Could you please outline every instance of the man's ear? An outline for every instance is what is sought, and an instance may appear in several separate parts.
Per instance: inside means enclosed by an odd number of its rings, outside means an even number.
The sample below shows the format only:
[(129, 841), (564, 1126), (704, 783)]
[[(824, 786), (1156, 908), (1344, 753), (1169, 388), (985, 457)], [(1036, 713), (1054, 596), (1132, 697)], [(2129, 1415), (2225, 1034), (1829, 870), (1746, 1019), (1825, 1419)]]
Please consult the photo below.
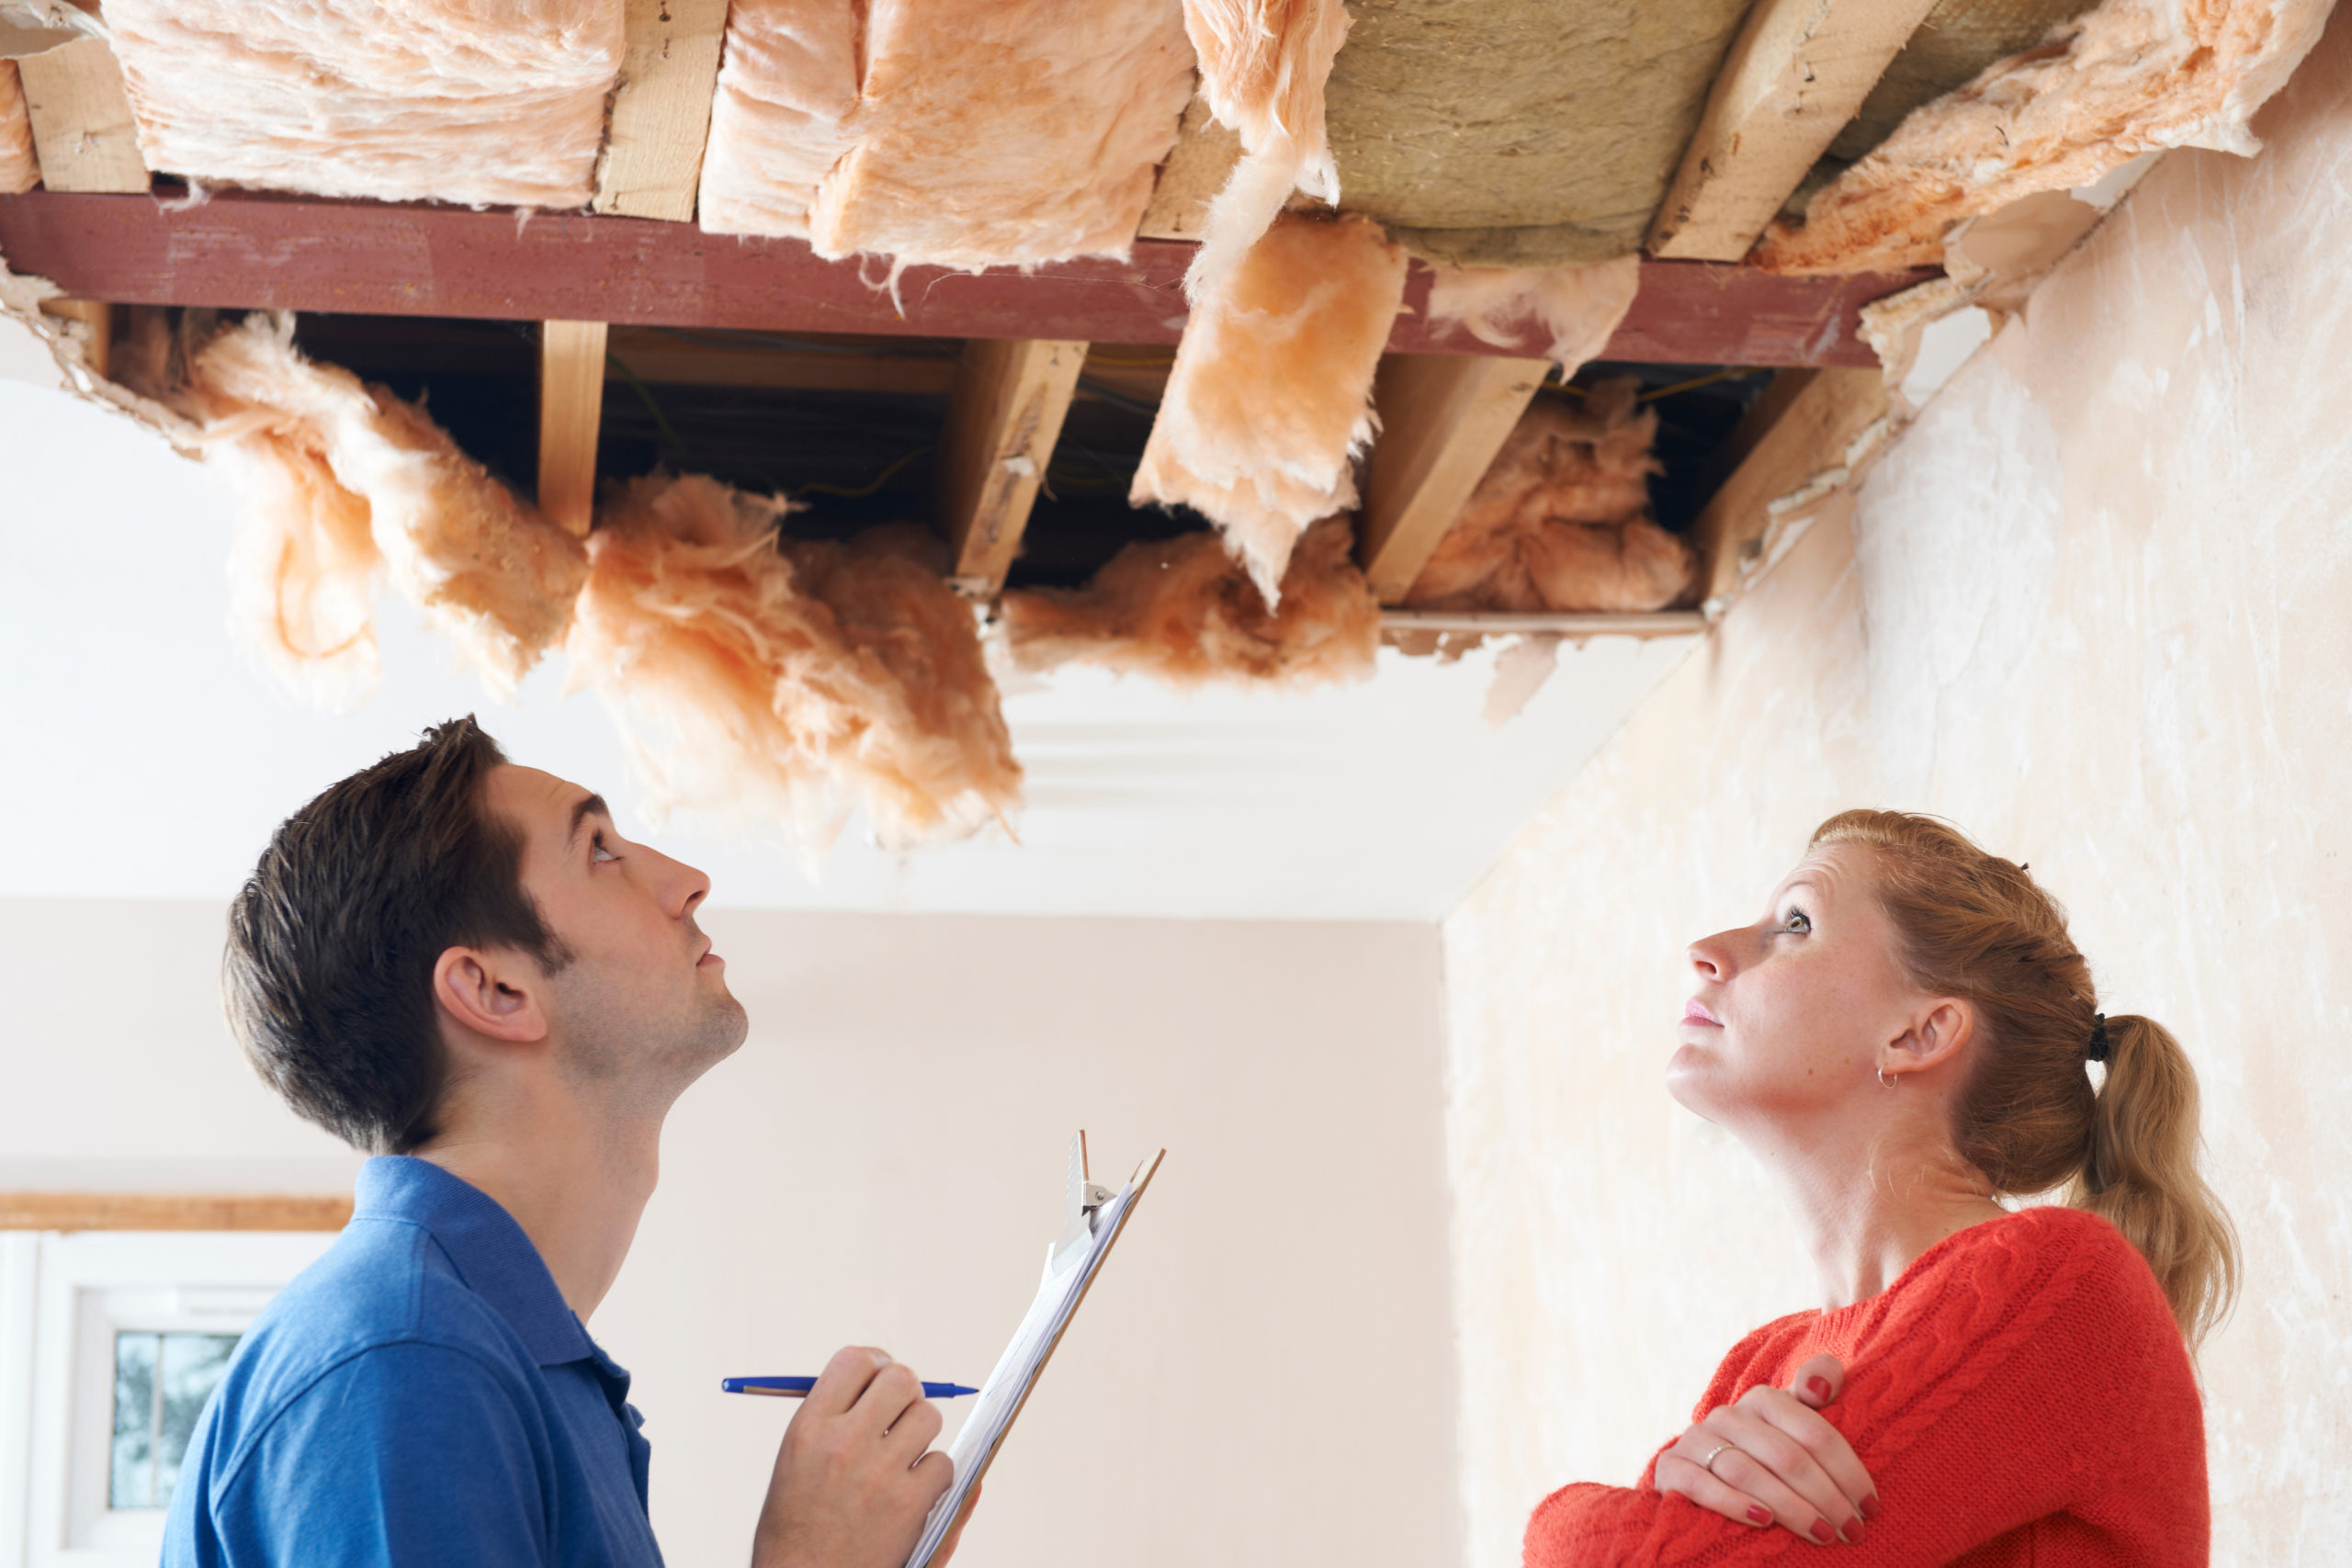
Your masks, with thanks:
[(1969, 1002), (1945, 997), (1928, 1001), (1916, 1013), (1904, 1034), (1892, 1043), (1891, 1051), (1900, 1059), (1907, 1058), (1907, 1071), (1923, 1071), (1956, 1058), (1973, 1037), (1975, 1013)]
[(520, 954), (507, 950), (453, 947), (444, 951), (434, 968), (433, 991), (437, 1009), (460, 1026), (478, 1034), (514, 1043), (532, 1043), (547, 1037), (548, 1025), (540, 995), (544, 976)]

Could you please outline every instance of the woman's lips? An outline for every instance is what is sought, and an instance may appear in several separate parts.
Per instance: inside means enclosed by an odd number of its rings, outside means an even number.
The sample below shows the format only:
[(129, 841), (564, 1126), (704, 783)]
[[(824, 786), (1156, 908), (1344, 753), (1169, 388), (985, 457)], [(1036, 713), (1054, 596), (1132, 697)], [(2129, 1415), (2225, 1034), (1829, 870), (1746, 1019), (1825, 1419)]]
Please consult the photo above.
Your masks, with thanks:
[(1698, 1023), (1722, 1028), (1721, 1021), (1698, 998), (1692, 998), (1687, 1001), (1682, 1021)]

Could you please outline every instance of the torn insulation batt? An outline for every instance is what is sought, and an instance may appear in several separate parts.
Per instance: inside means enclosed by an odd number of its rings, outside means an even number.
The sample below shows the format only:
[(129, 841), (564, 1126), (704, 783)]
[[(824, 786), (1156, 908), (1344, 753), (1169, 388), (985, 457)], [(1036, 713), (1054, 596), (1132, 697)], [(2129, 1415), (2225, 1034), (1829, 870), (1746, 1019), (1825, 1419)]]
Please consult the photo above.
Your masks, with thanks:
[(926, 555), (940, 546), (917, 529), (877, 528), (850, 543), (777, 541), (786, 502), (740, 492), (705, 476), (654, 476), (630, 482), (601, 512), (590, 542), (591, 570), (567, 647), (575, 682), (595, 688), (619, 728), (656, 821), (679, 807), (783, 840), (799, 849), (811, 872), (855, 807), (882, 843), (893, 850), (962, 837), (1018, 812), (1022, 779), (969, 606), (948, 587)]
[(134, 113), (141, 149), (150, 168), (211, 181), (330, 196), (566, 209), (586, 204), (625, 42), (623, 0), (504, 0), (490, 6), (454, 0), (288, 0), (261, 6), (214, 0), (107, 0), (105, 12)]
[(528, 508), (417, 410), (338, 367), (309, 362), (292, 347), (293, 317), (254, 314), (187, 354), (185, 378), (164, 400), (196, 425), (196, 447), (228, 470), (240, 496), (231, 569), (232, 629), (239, 643), (294, 693), (334, 711), (348, 711), (370, 695), (380, 673), (369, 602), (379, 565), (500, 697), (511, 698), (523, 677), (561, 636), (585, 569), (580, 542)]
[(1886, 140), (1811, 197), (1802, 224), (1775, 223), (1759, 241), (1750, 259), (1776, 272), (1846, 273), (1934, 265), (1942, 259), (1944, 236), (1955, 223), (2039, 192), (2088, 186), (2141, 153), (2189, 145), (2249, 155), (2259, 149), (2247, 123), (2316, 43), (2334, 0), (2238, 0), (2230, 4), (2196, 4), (2187, 0), (2106, 0), (2034, 48), (1990, 66), (1973, 82), (1913, 111)]
[(1275, 602), (1291, 548), (1307, 525), (1356, 504), (1351, 462), (1378, 428), (1369, 400), (1374, 377), (1402, 298), (1407, 259), (1370, 220), (1351, 217), (1329, 221), (1284, 215), (1192, 311), (1130, 494), (1131, 503), (1187, 504), (1215, 521), (1269, 602)]
[(1032, 265), (1086, 254), (1125, 257), (1193, 90), (1192, 56), (1175, 0), (878, 0), (860, 17), (848, 4), (787, 5), (746, 0), (733, 7), (704, 175), (702, 226), (714, 231), (805, 235), (820, 255), (889, 254), (901, 265), (926, 264), (974, 270), (994, 265)]
[(1201, 95), (1217, 121), (1238, 131), (1243, 154), (1208, 209), (1201, 247), (1187, 273), (1186, 291), (1196, 303), (1211, 292), (1272, 222), (1294, 189), (1335, 205), (1340, 190), (1326, 132), (1324, 88), (1351, 23), (1341, 0), (1183, 0), (1183, 24), (1198, 60)]
[(16, 194), (31, 189), (40, 181), (40, 171), (17, 67), (13, 60), (0, 59), (0, 196)]
[(1638, 381), (1628, 378), (1595, 386), (1581, 409), (1540, 400), (1524, 413), (1406, 596), (1406, 604), (1415, 609), (1531, 613), (1611, 613), (1655, 611), (1672, 604), (1685, 592), (1696, 563), (1690, 545), (1647, 518), (1647, 476), (1660, 470), (1650, 451), (1657, 419), (1654, 410), (1634, 411)]
[(1082, 590), (1017, 590), (1003, 594), (1000, 607), (1007, 649), (1017, 668), (1038, 672), (1074, 661), (1146, 676), (1182, 689), (1218, 682), (1298, 686), (1364, 679), (1374, 672), (1380, 629), (1378, 604), (1352, 556), (1354, 538), (1349, 519), (1332, 516), (1310, 526), (1292, 554), (1274, 610), (1212, 534), (1197, 533), (1125, 546)]

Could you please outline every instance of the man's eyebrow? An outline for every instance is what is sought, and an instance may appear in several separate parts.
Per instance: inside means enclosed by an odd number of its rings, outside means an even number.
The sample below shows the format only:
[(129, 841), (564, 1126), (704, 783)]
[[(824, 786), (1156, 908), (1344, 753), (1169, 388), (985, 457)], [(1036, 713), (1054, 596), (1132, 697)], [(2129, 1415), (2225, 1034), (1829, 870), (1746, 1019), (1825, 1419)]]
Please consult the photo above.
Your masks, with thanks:
[(599, 794), (590, 793), (575, 803), (571, 810), (567, 844), (577, 844), (583, 821), (592, 816), (610, 818), (610, 813), (605, 798)]

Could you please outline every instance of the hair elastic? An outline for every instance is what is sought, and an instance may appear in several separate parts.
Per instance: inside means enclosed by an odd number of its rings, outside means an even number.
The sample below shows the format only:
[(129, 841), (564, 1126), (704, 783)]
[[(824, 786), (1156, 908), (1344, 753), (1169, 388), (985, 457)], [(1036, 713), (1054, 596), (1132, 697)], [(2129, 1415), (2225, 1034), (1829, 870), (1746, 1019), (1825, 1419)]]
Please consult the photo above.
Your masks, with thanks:
[(2100, 1013), (2095, 1015), (2086, 1054), (2088, 1061), (2104, 1063), (2109, 1055), (2109, 1038), (2106, 1024), (2106, 1015)]

